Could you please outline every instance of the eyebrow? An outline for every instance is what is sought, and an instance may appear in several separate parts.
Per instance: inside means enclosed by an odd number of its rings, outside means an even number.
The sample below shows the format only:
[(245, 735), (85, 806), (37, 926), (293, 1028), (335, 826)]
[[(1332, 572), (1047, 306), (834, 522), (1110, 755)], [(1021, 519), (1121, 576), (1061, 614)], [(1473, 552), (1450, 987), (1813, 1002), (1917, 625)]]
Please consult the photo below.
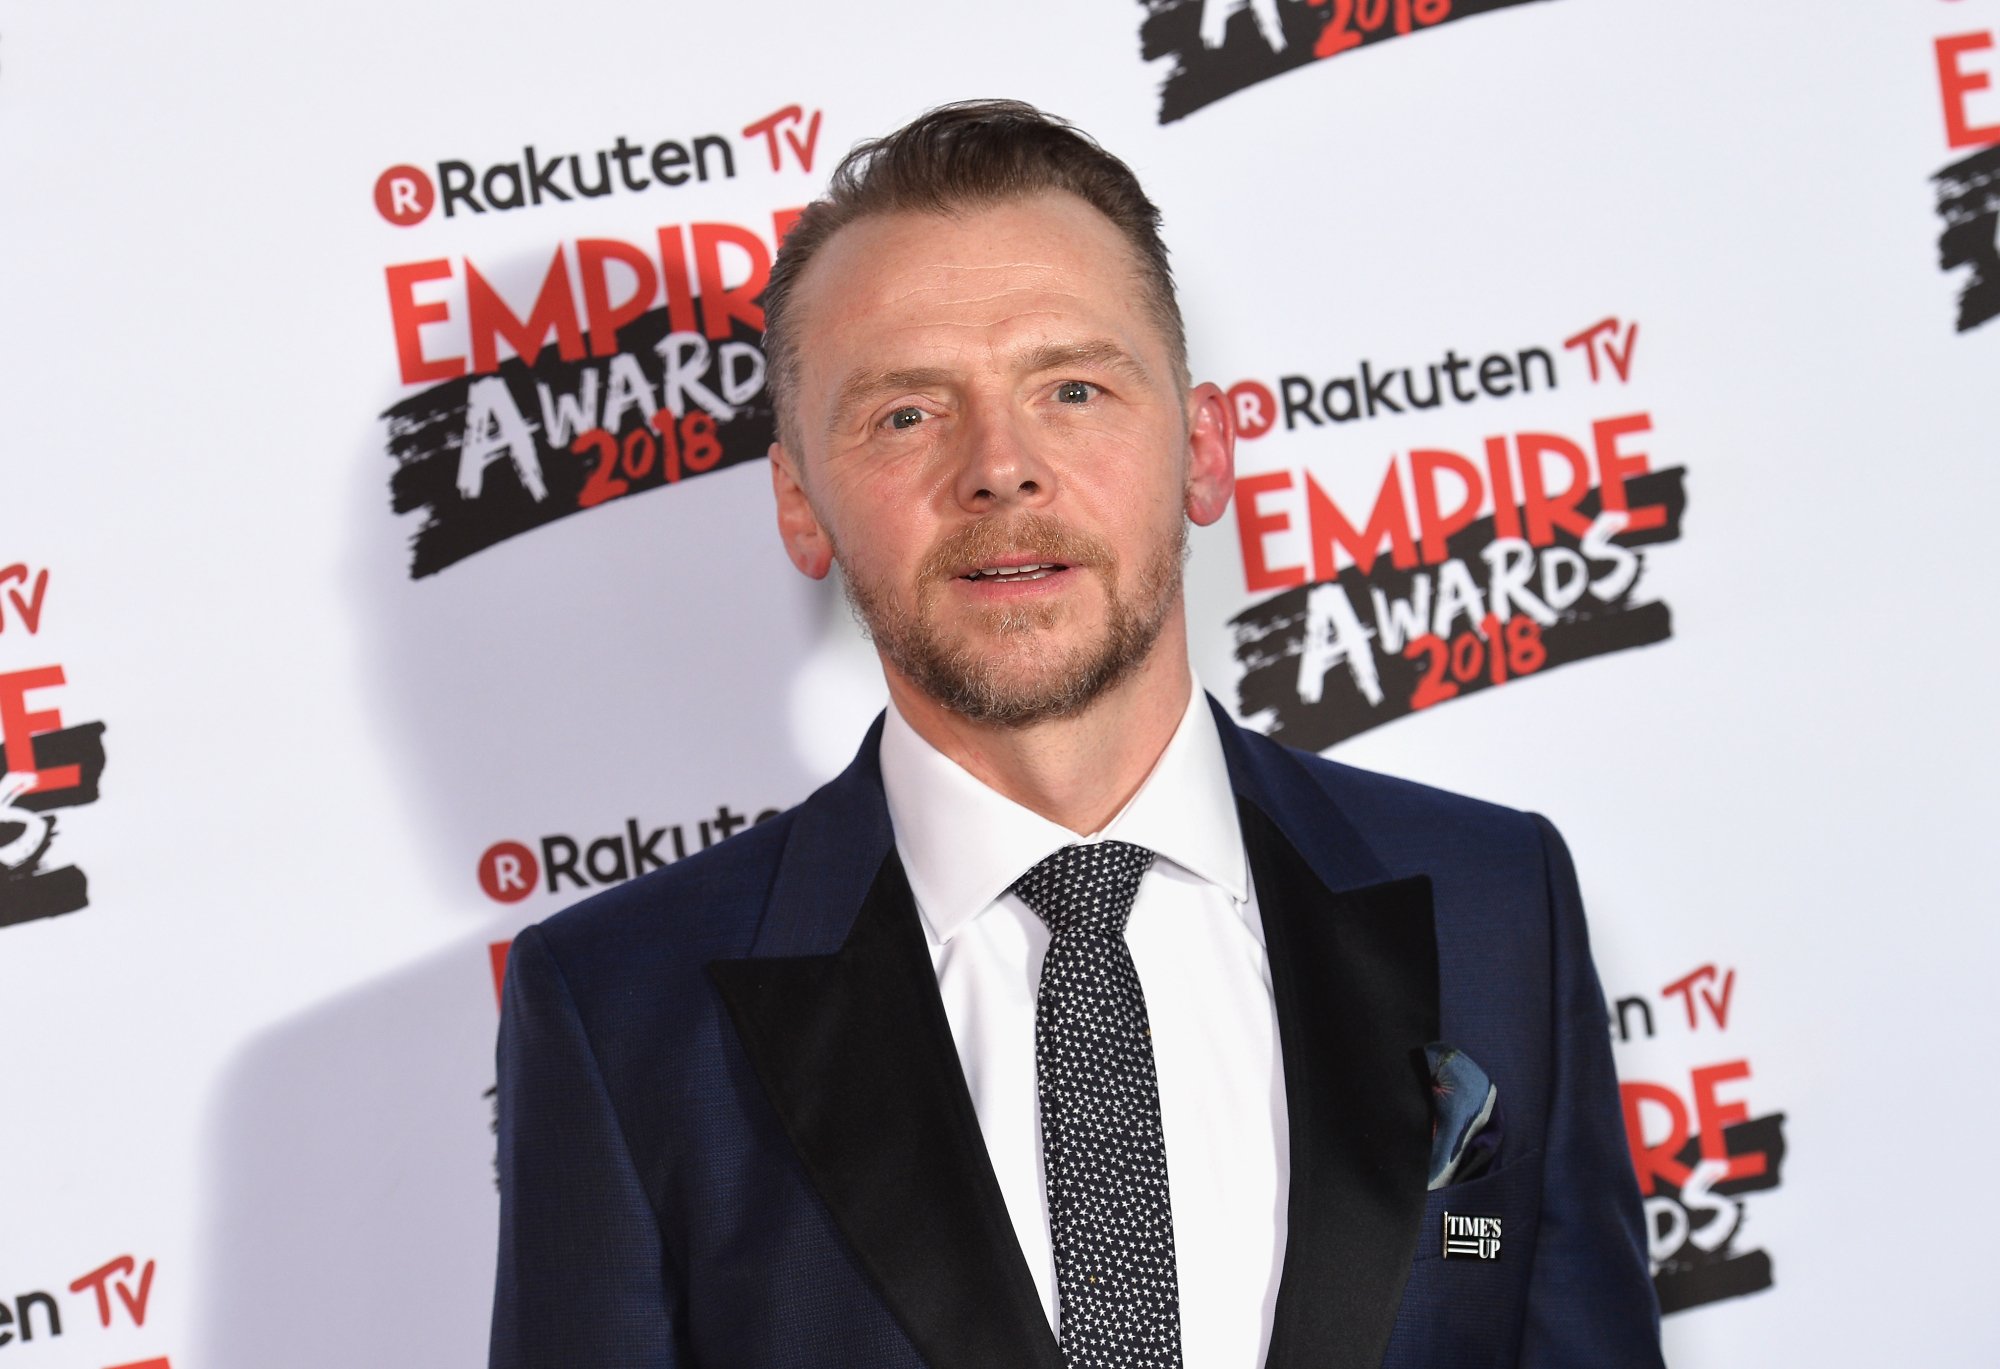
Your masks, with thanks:
[(833, 426), (837, 429), (845, 426), (855, 410), (876, 396), (897, 391), (925, 389), (946, 383), (952, 373), (942, 368), (891, 368), (858, 371), (848, 377), (839, 391), (833, 413)]
[(1023, 374), (1065, 369), (1076, 366), (1093, 367), (1120, 373), (1142, 381), (1149, 376), (1145, 367), (1124, 349), (1110, 339), (1093, 339), (1075, 344), (1048, 344), (1029, 350), (1016, 365)]
[[(1112, 371), (1143, 382), (1151, 375), (1139, 361), (1110, 339), (1094, 339), (1076, 343), (1049, 343), (1031, 349), (1014, 360), (1011, 368), (1016, 374), (1027, 375), (1075, 367), (1087, 367)], [(833, 410), (833, 426), (844, 427), (855, 410), (877, 395), (906, 390), (918, 390), (950, 384), (956, 374), (945, 367), (864, 369), (849, 376), (839, 390)]]

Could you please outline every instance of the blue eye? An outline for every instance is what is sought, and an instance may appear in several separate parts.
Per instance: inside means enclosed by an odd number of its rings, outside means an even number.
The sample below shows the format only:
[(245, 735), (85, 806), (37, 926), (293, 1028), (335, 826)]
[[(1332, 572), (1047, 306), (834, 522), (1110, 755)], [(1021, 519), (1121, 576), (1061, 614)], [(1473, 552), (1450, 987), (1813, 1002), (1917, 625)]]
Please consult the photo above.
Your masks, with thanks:
[(893, 411), (887, 419), (889, 426), (896, 429), (905, 429), (915, 426), (923, 421), (924, 415), (922, 410), (913, 406), (906, 406)]
[(1086, 382), (1069, 381), (1060, 383), (1055, 393), (1058, 402), (1068, 404), (1079, 404), (1088, 402), (1093, 396), (1096, 387)]

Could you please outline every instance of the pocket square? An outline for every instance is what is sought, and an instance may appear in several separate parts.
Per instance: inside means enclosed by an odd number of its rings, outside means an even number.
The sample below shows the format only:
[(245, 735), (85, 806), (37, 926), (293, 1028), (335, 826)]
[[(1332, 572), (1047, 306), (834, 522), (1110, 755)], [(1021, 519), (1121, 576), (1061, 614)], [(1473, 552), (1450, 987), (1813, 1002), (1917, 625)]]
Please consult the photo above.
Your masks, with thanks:
[(1501, 1117), (1497, 1089), (1485, 1073), (1466, 1053), (1439, 1041), (1425, 1047), (1433, 1104), (1433, 1126), (1428, 1189), (1435, 1190), (1476, 1177), (1490, 1168), (1498, 1152), (1502, 1134)]

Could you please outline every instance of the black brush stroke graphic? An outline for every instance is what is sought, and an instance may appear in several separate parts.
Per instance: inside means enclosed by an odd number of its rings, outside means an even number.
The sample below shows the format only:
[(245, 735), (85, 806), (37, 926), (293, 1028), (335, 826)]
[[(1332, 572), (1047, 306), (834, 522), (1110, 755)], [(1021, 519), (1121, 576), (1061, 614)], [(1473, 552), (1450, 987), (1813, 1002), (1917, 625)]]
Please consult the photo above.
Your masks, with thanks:
[(1937, 211), (1946, 224), (1938, 240), (1940, 269), (1947, 273), (1964, 266), (1972, 268), (1960, 293), (1956, 332), (1966, 332), (2000, 315), (2000, 143), (1951, 164), (1931, 178), (1937, 183)]
[[(1303, 749), (1318, 751), (1411, 713), (1411, 699), (1426, 668), (1424, 661), (1385, 653), (1372, 641), (1383, 700), (1371, 705), (1342, 664), (1332, 668), (1320, 700), (1308, 704), (1298, 692), (1299, 657), (1305, 649), (1311, 584), (1282, 591), (1233, 617), (1237, 663), (1244, 669), (1237, 688), (1238, 717), (1252, 718), (1268, 710), (1272, 720), (1268, 735)], [(1547, 658), (1536, 674), (1596, 656), (1664, 641), (1671, 636), (1671, 613), (1665, 602), (1632, 602), (1646, 578), (1642, 555), (1639, 572), (1619, 597), (1607, 603), (1587, 592), (1541, 632)], [(1629, 508), (1662, 505), (1667, 516), (1661, 527), (1615, 536), (1616, 545), (1632, 549), (1679, 539), (1686, 502), (1684, 468), (1672, 468), (1627, 481)], [(1371, 588), (1393, 599), (1408, 599), (1418, 575), (1436, 575), (1436, 567), (1396, 568), (1383, 559), (1366, 575), (1350, 563), (1330, 582), (1347, 594), (1364, 626), (1372, 621)], [(1490, 573), (1480, 551), (1496, 539), (1493, 517), (1475, 521), (1446, 540), (1447, 557), (1463, 562), (1482, 593), (1490, 587)], [(1468, 682), (1454, 681), (1459, 699), (1492, 687), (1483, 672)], [(1593, 490), (1576, 505), (1580, 516), (1593, 520), (1601, 507), (1601, 491)], [(1553, 544), (1579, 552), (1579, 539), (1557, 527)]]
[(36, 812), (86, 805), (97, 801), (105, 757), (102, 740), (107, 725), (98, 722), (74, 725), (34, 736), (32, 742), (37, 770), (46, 771), (72, 765), (79, 769), (78, 784), (64, 788), (33, 790), (15, 800), (15, 807)]
[[(1340, 7), (1344, 9), (1350, 0), (1332, 0), (1320, 6), (1304, 0), (1272, 0), (1284, 43), (1275, 49), (1258, 26), (1256, 15), (1244, 0), (1206, 0), (1206, 4), (1238, 4), (1226, 22), (1220, 47), (1207, 48), (1200, 33), (1205, 0), (1142, 0), (1147, 12), (1140, 29), (1142, 56), (1147, 62), (1171, 56), (1178, 60), (1161, 86), (1160, 124), (1169, 123), (1255, 84), (1319, 60), (1314, 50)], [(1417, 34), (1451, 21), (1523, 4), (1530, 0), (1450, 0), (1448, 12), (1434, 23), (1412, 29)], [(1372, 32), (1351, 26), (1362, 42), (1347, 52), (1402, 36), (1391, 17)], [(1361, 0), (1372, 11), (1378, 1), (1392, 17), (1401, 0)]]
[[(1690, 1214), (1689, 1239), (1655, 1268), (1654, 1281), (1662, 1312), (1671, 1313), (1727, 1298), (1745, 1296), (1774, 1286), (1772, 1258), (1763, 1250), (1736, 1250), (1743, 1229), (1744, 1205), (1738, 1201), (1737, 1223), (1728, 1238), (1711, 1251), (1696, 1245), (1691, 1237), (1719, 1218), (1715, 1213)], [(1708, 1191), (1716, 1196), (1733, 1197), (1780, 1187), (1786, 1146), (1783, 1130), (1785, 1115), (1780, 1113), (1741, 1122), (1722, 1131), (1724, 1153), (1730, 1157), (1761, 1154), (1765, 1160), (1764, 1173), (1716, 1182)], [(1701, 1138), (1695, 1135), (1674, 1157), (1681, 1164), (1690, 1168), (1701, 1159)], [(1665, 1178), (1657, 1178), (1658, 1190), (1679, 1202), (1680, 1190)]]
[[(0, 928), (75, 912), (89, 905), (87, 875), (75, 865), (45, 870), (42, 865), (58, 833), (52, 818), (38, 847), (12, 868), (0, 867)], [(97, 802), (105, 760), (102, 738), (107, 726), (100, 722), (77, 725), (33, 737), (32, 743), (38, 771), (73, 765), (80, 771), (77, 784), (58, 789), (37, 789), (15, 799), (13, 808), (35, 814)], [(0, 845), (18, 838), (27, 825), (0, 815)]]
[[(572, 432), (560, 447), (549, 442), (537, 385), (547, 386), (553, 395), (578, 395), (587, 371), (598, 373), (598, 417), (606, 410), (612, 357), (586, 356), (566, 362), (553, 345), (543, 350), (532, 365), (515, 356), (502, 362), (496, 371), (530, 428), (546, 491), (540, 500), (524, 485), (512, 461), (504, 458), (486, 466), (481, 493), (468, 500), (457, 489), (458, 466), (466, 429), (468, 390), (488, 374), (454, 378), (399, 402), (381, 416), (388, 421), (388, 453), (398, 464), (391, 478), (392, 508), (399, 514), (425, 509), (427, 516), (412, 538), (411, 579), (423, 578), (501, 542), (581, 511), (579, 496), (598, 462), (596, 454), (571, 451)], [(776, 430), (767, 390), (761, 387), (714, 425), (723, 454), (704, 471), (682, 470), (682, 480), (765, 457)], [(670, 309), (664, 305), (637, 318), (617, 332), (618, 350), (634, 358), (657, 398), (668, 365), (654, 347), (670, 335)], [(761, 349), (761, 332), (733, 319), (733, 338), (707, 340), (713, 355), (729, 340)], [(627, 481), (632, 495), (667, 485), (663, 462), (656, 458), (647, 476)], [(625, 410), (615, 437), (621, 438), (648, 423), (644, 405)], [(714, 360), (704, 374), (710, 389), (720, 392)]]
[(25, 874), (10, 872), (0, 880), (0, 928), (76, 912), (88, 906), (88, 883), (86, 874), (75, 865), (45, 871), (33, 870)]

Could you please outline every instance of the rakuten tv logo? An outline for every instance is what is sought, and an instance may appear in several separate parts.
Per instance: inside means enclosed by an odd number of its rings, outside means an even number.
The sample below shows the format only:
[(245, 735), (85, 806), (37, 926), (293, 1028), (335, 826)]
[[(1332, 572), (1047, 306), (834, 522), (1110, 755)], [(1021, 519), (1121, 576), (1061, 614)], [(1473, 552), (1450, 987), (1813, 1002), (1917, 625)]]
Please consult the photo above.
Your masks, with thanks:
[[(70, 1332), (93, 1325), (102, 1330), (123, 1330), (127, 1327), (145, 1328), (157, 1263), (149, 1258), (141, 1264), (134, 1255), (123, 1254), (67, 1282)], [(24, 1347), (42, 1339), (54, 1340), (65, 1336), (64, 1303), (48, 1290), (33, 1290), (16, 1295), (11, 1302), (0, 1296), (0, 1349), (17, 1341)], [(115, 1365), (109, 1369), (172, 1369), (166, 1357)], [(82, 1354), (95, 1356), (96, 1351), (80, 1350)]]
[(1564, 352), (1570, 365), (1585, 364), (1590, 383), (1631, 380), (1640, 323), (1614, 315), (1599, 319), (1562, 340), (1560, 349), (1535, 345), (1479, 353), (1447, 348), (1440, 357), (1417, 363), (1362, 358), (1339, 374), (1285, 374), (1270, 384), (1258, 379), (1241, 380), (1226, 391), (1230, 416), (1237, 437), (1256, 440), (1281, 427), (1286, 433), (1335, 428), (1376, 419), (1534, 395), (1559, 389), (1557, 355)]
[(516, 904), (538, 890), (555, 895), (568, 889), (581, 891), (610, 886), (666, 865), (720, 842), (749, 826), (776, 817), (781, 810), (767, 807), (752, 817), (725, 804), (718, 805), (713, 816), (693, 823), (674, 823), (646, 829), (637, 819), (627, 819), (623, 830), (589, 839), (558, 833), (542, 837), (534, 848), (513, 839), (494, 843), (479, 858), (477, 873), (482, 892), (499, 903)]
[(440, 204), (446, 219), (465, 213), (479, 215), (651, 190), (737, 179), (739, 154), (748, 163), (761, 149), (773, 173), (783, 170), (789, 160), (808, 173), (812, 170), (823, 114), (790, 104), (747, 125), (740, 132), (741, 150), (725, 135), (715, 132), (636, 144), (620, 133), (611, 146), (586, 153), (564, 152), (547, 155), (532, 144), (524, 146), (519, 159), (482, 164), (453, 158), (437, 162), (434, 175), (413, 164), (397, 164), (382, 172), (374, 185), (374, 203), (384, 219), (401, 228), (423, 223)]

